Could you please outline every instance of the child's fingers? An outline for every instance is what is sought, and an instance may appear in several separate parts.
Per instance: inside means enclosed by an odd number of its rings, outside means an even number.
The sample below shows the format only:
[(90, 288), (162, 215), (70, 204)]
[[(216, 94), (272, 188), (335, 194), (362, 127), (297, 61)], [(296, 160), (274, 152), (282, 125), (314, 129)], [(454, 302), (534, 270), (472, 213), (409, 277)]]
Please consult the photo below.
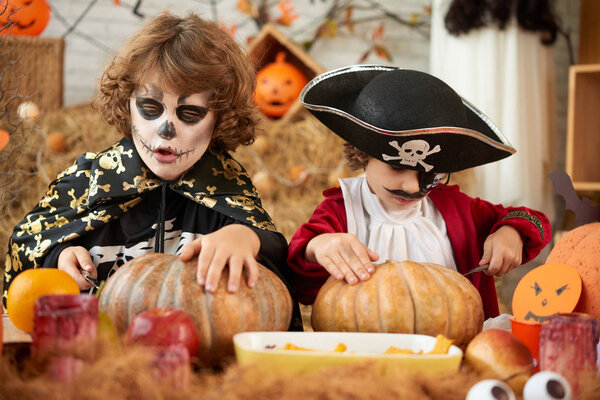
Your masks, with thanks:
[(229, 260), (228, 267), (229, 271), (229, 275), (227, 289), (229, 292), (233, 293), (237, 291), (240, 283), (242, 272), (244, 265), (243, 261), (240, 257), (232, 256)]
[(369, 259), (368, 261), (363, 251), (362, 256), (363, 254), (362, 261), (357, 254), (353, 253), (348, 254), (344, 253), (344, 260), (356, 276), (361, 280), (366, 280), (370, 278), (370, 274), (367, 271), (367, 267), (364, 263), (366, 258), (366, 264), (370, 264)]
[(331, 274), (335, 279), (339, 280), (344, 279), (344, 275), (330, 258), (327, 258), (321, 262), (321, 265)]
[[(362, 269), (364, 269), (368, 276), (358, 275), (364, 280), (370, 278), (370, 274), (374, 272), (375, 268), (371, 261), (374, 254), (375, 258), (375, 261), (378, 257), (378, 255), (365, 246), (360, 242), (351, 244), (351, 248), (361, 265)], [(354, 272), (358, 272), (356, 268)]]
[(189, 243), (185, 244), (182, 249), (179, 257), (181, 261), (185, 262), (191, 260), (193, 256), (200, 253), (202, 248), (202, 243), (201, 239), (197, 239)]
[(206, 276), (205, 289), (207, 291), (213, 293), (215, 292), (218, 286), (222, 272), (226, 265), (228, 260), (224, 252), (215, 251), (215, 252), (210, 262)]
[(206, 282), (206, 278), (208, 270), (214, 254), (215, 248), (208, 246), (201, 249), (198, 256), (197, 273), (197, 282), (202, 286), (204, 286)]
[(337, 268), (344, 276), (345, 279), (348, 283), (353, 284), (357, 283), (359, 279), (355, 273), (352, 268), (340, 254), (336, 254), (330, 257), (330, 258)]
[(257, 260), (253, 257), (249, 257), (246, 262), (248, 278), (247, 279), (247, 283), (250, 288), (252, 288), (255, 286), (258, 279), (258, 269), (259, 269)]
[(77, 246), (73, 248), (73, 252), (79, 266), (82, 269), (89, 273), (95, 277), (97, 276), (97, 272), (96, 267), (92, 260), (88, 250), (83, 247)]

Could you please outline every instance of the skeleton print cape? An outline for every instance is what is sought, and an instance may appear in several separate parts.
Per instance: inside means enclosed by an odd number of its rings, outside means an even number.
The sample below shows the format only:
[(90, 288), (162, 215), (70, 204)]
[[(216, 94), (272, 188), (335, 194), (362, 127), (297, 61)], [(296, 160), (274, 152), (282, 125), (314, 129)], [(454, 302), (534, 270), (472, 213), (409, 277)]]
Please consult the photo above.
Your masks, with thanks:
[(44, 258), (52, 248), (61, 243), (68, 242), (121, 217), (142, 200), (141, 195), (149, 191), (160, 189), (163, 183), (182, 196), (222, 214), (258, 228), (275, 231), (269, 216), (262, 207), (257, 193), (248, 175), (241, 165), (227, 154), (216, 156), (207, 151), (191, 170), (177, 181), (163, 182), (153, 175), (140, 158), (132, 142), (128, 139), (123, 139), (101, 153), (87, 153), (78, 157), (72, 166), (63, 171), (50, 185), (48, 191), (30, 213), (18, 224), (9, 240), (4, 275), (4, 296), (12, 279), (23, 269), (42, 267)]

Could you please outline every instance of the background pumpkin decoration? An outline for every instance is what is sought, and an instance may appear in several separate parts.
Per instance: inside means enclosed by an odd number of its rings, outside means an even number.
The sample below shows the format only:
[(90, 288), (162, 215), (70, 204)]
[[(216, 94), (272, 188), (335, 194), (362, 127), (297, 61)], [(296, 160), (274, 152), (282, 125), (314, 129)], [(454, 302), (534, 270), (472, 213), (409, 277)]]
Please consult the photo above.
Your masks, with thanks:
[(258, 72), (256, 77), (257, 83), (255, 91), (255, 103), (259, 106), (262, 113), (272, 118), (278, 118), (284, 115), (298, 98), (299, 94), (308, 81), (302, 72), (292, 64), (285, 61), (286, 52), (279, 52), (276, 56), (275, 62), (266, 65)]
[(12, 22), (13, 24), (10, 28), (1, 30), (0, 34), (4, 35), (23, 36), (38, 36), (45, 30), (50, 18), (50, 8), (46, 0), (0, 0), (0, 12), (6, 8), (5, 12), (0, 15), (0, 27), (4, 27), (7, 23)]
[(547, 264), (568, 264), (575, 268), (581, 277), (582, 285), (582, 292), (578, 303), (574, 311), (589, 314), (600, 321), (600, 291), (597, 290), (600, 285), (600, 222), (596, 222), (579, 226), (566, 234), (559, 240), (551, 251), (546, 261)]
[(353, 285), (330, 277), (320, 290), (313, 305), (311, 320), (313, 329), (317, 331), (346, 331), (424, 334), (434, 336), (441, 334), (455, 340), (454, 344), (464, 349), (469, 341), (482, 330), (484, 318), (482, 300), (475, 287), (464, 277), (455, 271), (436, 264), (407, 261), (398, 262), (389, 261), (379, 265), (369, 280)]
[(200, 337), (200, 344), (198, 355), (200, 362), (209, 365), (216, 365), (234, 353), (232, 337), (236, 333), (250, 331), (270, 331), (287, 330), (291, 320), (292, 300), (283, 282), (272, 272), (259, 264), (258, 279), (254, 288), (248, 288), (245, 280), (241, 281), (238, 293), (230, 293), (226, 290), (228, 275), (227, 268), (223, 273), (216, 292), (212, 294), (206, 293), (202, 287), (196, 283), (197, 262), (195, 258), (185, 263), (174, 255), (151, 253), (134, 259), (121, 266), (107, 281), (100, 295), (99, 309), (107, 314), (112, 320), (119, 334), (124, 334), (133, 318), (138, 314), (151, 308), (172, 308), (184, 310), (193, 318)]

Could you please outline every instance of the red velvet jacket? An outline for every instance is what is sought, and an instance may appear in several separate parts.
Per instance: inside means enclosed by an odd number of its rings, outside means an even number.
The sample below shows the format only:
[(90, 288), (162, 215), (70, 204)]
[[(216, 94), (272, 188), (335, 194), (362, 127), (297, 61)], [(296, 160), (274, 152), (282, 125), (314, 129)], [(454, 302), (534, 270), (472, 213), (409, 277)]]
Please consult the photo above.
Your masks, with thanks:
[[(551, 229), (549, 221), (543, 213), (523, 207), (505, 207), (487, 202), (478, 198), (472, 198), (461, 192), (457, 186), (439, 185), (430, 192), (429, 196), (445, 220), (449, 239), (453, 249), (458, 271), (464, 273), (478, 265), (483, 253), (483, 244), (488, 235), (496, 231), (500, 226), (510, 225), (519, 231), (523, 240), (523, 263), (533, 259), (551, 240)], [(347, 222), (342, 191), (337, 187), (323, 191), (325, 199), (319, 204), (308, 222), (302, 225), (294, 235), (289, 245), (288, 263), (293, 271), (298, 298), (304, 304), (312, 304), (319, 289), (329, 277), (329, 273), (320, 265), (307, 261), (304, 257), (306, 245), (314, 236), (325, 233), (347, 232)], [(498, 303), (493, 276), (489, 276), (482, 273), (475, 273), (467, 276), (482, 296), (485, 318), (494, 317), (499, 314)]]

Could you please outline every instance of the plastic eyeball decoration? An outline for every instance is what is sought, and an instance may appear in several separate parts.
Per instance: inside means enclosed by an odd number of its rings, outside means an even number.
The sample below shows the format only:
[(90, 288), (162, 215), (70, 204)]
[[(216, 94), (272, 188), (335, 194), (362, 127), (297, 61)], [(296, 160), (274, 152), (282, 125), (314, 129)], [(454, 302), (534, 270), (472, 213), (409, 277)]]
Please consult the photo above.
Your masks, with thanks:
[(515, 394), (507, 384), (499, 380), (491, 379), (486, 379), (479, 382), (472, 386), (467, 395), (465, 400), (516, 400)]
[(533, 375), (526, 383), (524, 387), (523, 396), (523, 400), (572, 400), (572, 390), (570, 385), (566, 379), (561, 375), (555, 372), (549, 371), (543, 371)]

